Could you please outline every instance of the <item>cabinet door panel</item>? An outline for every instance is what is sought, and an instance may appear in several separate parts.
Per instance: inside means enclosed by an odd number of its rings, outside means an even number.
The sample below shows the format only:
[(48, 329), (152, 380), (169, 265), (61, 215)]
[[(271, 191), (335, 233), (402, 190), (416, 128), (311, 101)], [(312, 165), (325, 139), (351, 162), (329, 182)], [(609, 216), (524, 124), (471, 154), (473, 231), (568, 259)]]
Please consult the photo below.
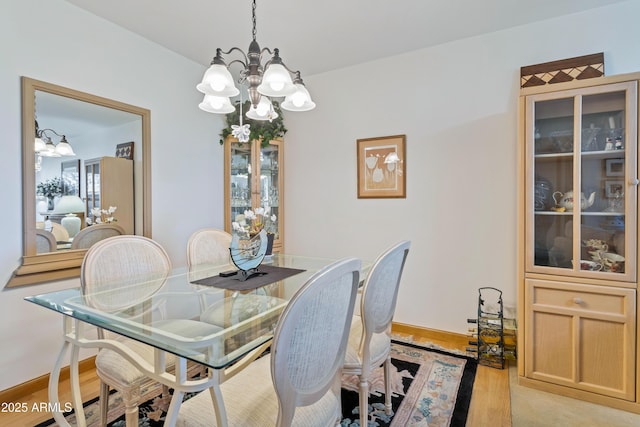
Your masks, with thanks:
[(608, 388), (612, 391), (625, 389), (624, 379), (625, 365), (628, 361), (625, 360), (625, 345), (633, 346), (633, 343), (625, 342), (625, 324), (617, 322), (610, 322), (598, 319), (583, 318), (580, 322), (580, 337), (578, 341), (580, 345), (579, 353), (580, 357), (577, 381), (587, 387), (592, 387), (596, 391), (601, 388)]
[(631, 400), (635, 399), (635, 380), (636, 290), (629, 289), (541, 280), (526, 279), (525, 309), (528, 317), (525, 326), (525, 372), (527, 377), (610, 396)]
[(544, 378), (549, 377), (558, 382), (573, 382), (573, 366), (572, 355), (573, 329), (572, 324), (573, 320), (571, 316), (555, 314), (556, 313), (534, 312), (532, 318), (533, 322), (532, 343), (527, 346), (531, 351), (531, 356), (526, 358), (531, 361), (530, 376)]

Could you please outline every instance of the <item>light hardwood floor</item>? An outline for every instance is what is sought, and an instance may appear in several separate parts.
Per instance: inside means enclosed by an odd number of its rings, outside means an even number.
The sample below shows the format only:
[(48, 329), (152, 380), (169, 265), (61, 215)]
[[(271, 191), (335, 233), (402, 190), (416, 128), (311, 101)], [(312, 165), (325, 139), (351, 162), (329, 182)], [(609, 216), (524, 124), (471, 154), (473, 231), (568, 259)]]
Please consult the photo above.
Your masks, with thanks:
[[(469, 413), (466, 426), (474, 427), (478, 426), (511, 427), (511, 420), (508, 369), (501, 370), (482, 366), (478, 366)], [(0, 395), (14, 403), (25, 404), (28, 410), (22, 413), (14, 412), (0, 412), (0, 425), (4, 427), (20, 427), (33, 426), (52, 417), (50, 412), (42, 412), (31, 410), (36, 405), (48, 402), (46, 382), (38, 380), (36, 388), (18, 395), (9, 391), (3, 391)], [(464, 335), (416, 328), (406, 325), (394, 324), (393, 332), (400, 336), (412, 337), (415, 342), (429, 342), (448, 349), (464, 351), (467, 345), (468, 338)], [(89, 364), (85, 364), (80, 377), (83, 401), (96, 397), (99, 391), (99, 383), (94, 371)], [(71, 402), (68, 378), (60, 381), (60, 402)]]

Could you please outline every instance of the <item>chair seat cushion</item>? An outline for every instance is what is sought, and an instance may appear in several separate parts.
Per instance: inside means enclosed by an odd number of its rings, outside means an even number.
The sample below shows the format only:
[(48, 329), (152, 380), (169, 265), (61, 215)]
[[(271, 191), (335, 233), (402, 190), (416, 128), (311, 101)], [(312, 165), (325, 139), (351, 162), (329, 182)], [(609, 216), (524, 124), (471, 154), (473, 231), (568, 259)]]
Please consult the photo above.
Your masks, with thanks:
[[(102, 378), (108, 377), (117, 382), (122, 386), (126, 386), (147, 378), (143, 373), (124, 357), (116, 351), (105, 348), (99, 351), (95, 361), (97, 373)], [(221, 330), (219, 327), (194, 320), (179, 319), (177, 320), (165, 320), (154, 322), (154, 326), (170, 333), (178, 333), (182, 336), (187, 336), (187, 332), (193, 337), (195, 337), (213, 334)], [(145, 361), (153, 366), (154, 362), (154, 347), (134, 340), (121, 338), (117, 340), (123, 343)], [(175, 364), (175, 356), (166, 352), (166, 366), (169, 371)], [(116, 384), (109, 384), (115, 387)], [(111, 383), (111, 381), (104, 382)]]
[[(278, 402), (272, 380), (270, 367), (271, 357), (267, 355), (257, 360), (231, 379), (221, 385), (221, 388), (229, 426), (246, 427), (276, 426), (278, 410)], [(340, 401), (338, 396), (330, 389), (319, 401), (309, 406), (297, 408), (294, 416), (293, 425), (307, 427), (326, 426), (335, 424), (340, 416)], [(183, 427), (216, 426), (215, 414), (211, 397), (209, 391), (205, 391), (183, 403), (179, 415), (177, 425)]]
[[(98, 375), (102, 378), (104, 377), (103, 373), (110, 378), (125, 386), (133, 384), (146, 378), (144, 374), (118, 352), (106, 348), (100, 350), (97, 355), (95, 361), (96, 368)], [(120, 339), (120, 341), (132, 350), (144, 360), (150, 364), (154, 364), (154, 352), (153, 347), (130, 339)], [(172, 367), (175, 363), (175, 358), (172, 354), (167, 354), (166, 362), (167, 368)], [(115, 386), (113, 383), (109, 385)]]
[[(359, 351), (363, 326), (361, 316), (353, 316), (343, 370), (344, 371), (351, 369), (358, 370), (363, 363), (358, 353)], [(377, 333), (372, 336), (370, 347), (370, 356), (372, 362), (381, 363), (386, 357), (390, 350), (391, 339), (387, 333)]]
[(251, 294), (239, 294), (233, 297), (226, 298), (213, 304), (202, 312), (200, 316), (200, 321), (223, 327), (235, 324), (264, 312), (272, 308), (287, 303), (283, 299), (271, 296)]

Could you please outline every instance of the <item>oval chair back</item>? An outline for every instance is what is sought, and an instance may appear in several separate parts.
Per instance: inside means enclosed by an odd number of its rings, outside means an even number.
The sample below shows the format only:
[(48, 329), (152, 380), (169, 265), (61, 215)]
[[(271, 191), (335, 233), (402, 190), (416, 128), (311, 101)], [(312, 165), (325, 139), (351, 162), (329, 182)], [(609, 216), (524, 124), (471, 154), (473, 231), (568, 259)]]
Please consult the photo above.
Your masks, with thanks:
[(79, 231), (74, 237), (72, 242), (71, 249), (88, 249), (97, 242), (105, 239), (109, 237), (117, 236), (125, 234), (125, 230), (117, 224), (109, 223), (102, 224), (97, 224), (89, 226)]
[(164, 284), (171, 270), (170, 260), (165, 250), (156, 242), (146, 237), (134, 235), (120, 235), (101, 240), (90, 247), (86, 254), (81, 267), (81, 288), (85, 301), (92, 306), (101, 310), (110, 311), (121, 310), (132, 306), (146, 300), (158, 291)]
[[(273, 381), (279, 404), (278, 425), (290, 426), (296, 407), (309, 405), (316, 402), (332, 387), (340, 400), (341, 368), (343, 363), (357, 292), (361, 262), (356, 259), (347, 259), (333, 264), (317, 273), (296, 293), (283, 312), (273, 338), (271, 368)], [(336, 417), (340, 418), (341, 414), (337, 412)]]

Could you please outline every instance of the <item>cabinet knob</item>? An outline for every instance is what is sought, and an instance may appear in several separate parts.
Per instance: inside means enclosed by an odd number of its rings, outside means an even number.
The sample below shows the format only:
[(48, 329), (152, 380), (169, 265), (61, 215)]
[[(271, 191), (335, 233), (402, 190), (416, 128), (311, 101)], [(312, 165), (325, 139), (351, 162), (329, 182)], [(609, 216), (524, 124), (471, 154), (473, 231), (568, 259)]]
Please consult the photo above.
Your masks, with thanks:
[(579, 297), (575, 297), (574, 299), (573, 297), (573, 301), (574, 303), (579, 305), (583, 304), (584, 301), (580, 298)]
[(632, 185), (638, 185), (640, 183), (640, 179), (639, 181), (638, 178), (633, 178), (631, 179), (630, 179), (629, 183)]

